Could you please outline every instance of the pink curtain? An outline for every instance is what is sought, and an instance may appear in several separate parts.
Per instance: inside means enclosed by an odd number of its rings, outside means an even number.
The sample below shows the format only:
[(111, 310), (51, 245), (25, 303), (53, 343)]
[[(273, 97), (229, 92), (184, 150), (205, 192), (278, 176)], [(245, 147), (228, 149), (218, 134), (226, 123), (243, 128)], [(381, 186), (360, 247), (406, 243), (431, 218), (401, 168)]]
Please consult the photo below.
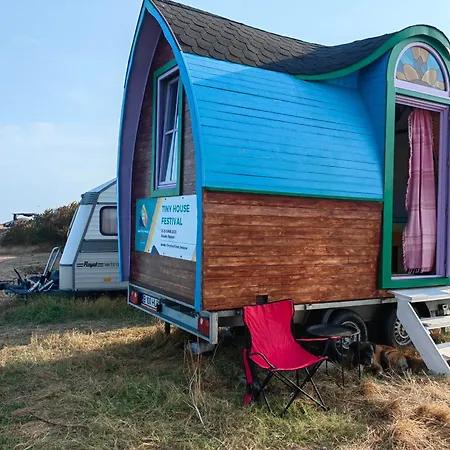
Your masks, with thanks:
[(420, 109), (414, 109), (408, 119), (410, 148), (409, 179), (407, 188), (406, 205), (408, 220), (403, 233), (403, 251), (405, 271), (416, 274), (431, 272), (435, 261), (437, 232), (436, 217), (436, 206), (435, 179), (433, 157), (433, 137), (432, 118), (430, 112)]

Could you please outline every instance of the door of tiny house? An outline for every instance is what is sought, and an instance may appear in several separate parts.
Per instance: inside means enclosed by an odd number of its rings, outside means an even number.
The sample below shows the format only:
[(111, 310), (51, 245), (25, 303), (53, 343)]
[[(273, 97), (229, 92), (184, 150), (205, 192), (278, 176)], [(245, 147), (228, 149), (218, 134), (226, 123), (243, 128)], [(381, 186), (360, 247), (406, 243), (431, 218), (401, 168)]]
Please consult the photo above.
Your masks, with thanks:
[(387, 77), (392, 75), (395, 66), (395, 80), (388, 92), (386, 142), (386, 171), (383, 237), (382, 288), (400, 287), (436, 286), (449, 284), (447, 265), (448, 253), (448, 172), (449, 168), (448, 113), (449, 97), (447, 69), (444, 61), (426, 42), (414, 42), (393, 51)]

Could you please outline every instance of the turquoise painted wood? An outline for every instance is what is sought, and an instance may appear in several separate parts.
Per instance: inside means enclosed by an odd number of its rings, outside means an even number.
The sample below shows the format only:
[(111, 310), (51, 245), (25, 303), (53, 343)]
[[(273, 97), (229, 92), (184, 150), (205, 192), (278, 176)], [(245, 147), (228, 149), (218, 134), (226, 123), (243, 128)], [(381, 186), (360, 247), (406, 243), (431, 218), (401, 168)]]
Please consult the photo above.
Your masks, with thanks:
[(359, 73), (359, 71), (354, 71), (347, 75), (342, 77), (334, 78), (322, 81), (325, 83), (331, 84), (343, 87), (358, 89)]
[(202, 143), (202, 186), (209, 188), (242, 190), (297, 195), (329, 196), (360, 199), (383, 200), (383, 168), (380, 164), (380, 150), (376, 136), (376, 130), (362, 97), (356, 87), (361, 82), (359, 74), (332, 82), (324, 83), (302, 81), (288, 75), (183, 53), (197, 107), (199, 132)]
[(387, 82), (387, 67), (389, 59), (389, 53), (385, 55), (360, 71), (359, 86), (359, 90), (371, 118), (377, 140), (379, 151), (377, 155), (384, 174), (384, 149), (385, 133), (387, 92), (386, 94)]

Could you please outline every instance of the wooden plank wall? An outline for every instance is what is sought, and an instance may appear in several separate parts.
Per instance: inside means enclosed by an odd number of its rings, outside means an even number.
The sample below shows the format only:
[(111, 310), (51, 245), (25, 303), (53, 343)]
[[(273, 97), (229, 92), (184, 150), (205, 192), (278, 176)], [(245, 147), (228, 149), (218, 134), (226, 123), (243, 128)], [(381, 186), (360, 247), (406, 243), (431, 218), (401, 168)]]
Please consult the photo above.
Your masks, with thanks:
[[(164, 294), (184, 301), (193, 304), (195, 288), (195, 262), (138, 252), (132, 250), (131, 257), (130, 278), (132, 282)], [(151, 168), (151, 159), (153, 91), (153, 73), (175, 57), (165, 37), (161, 37), (156, 49), (149, 75), (139, 125), (133, 163), (132, 192), (132, 230), (131, 243), (134, 250), (135, 215), (135, 207), (137, 198), (150, 198)], [(186, 96), (184, 94), (182, 153), (182, 180), (181, 195), (188, 195), (196, 193), (195, 181), (196, 177), (195, 164), (195, 155), (189, 107)]]
[(204, 191), (204, 205), (203, 292), (203, 309), (216, 310), (236, 308), (255, 303), (256, 295), (269, 295), (269, 302), (291, 297), (297, 303), (376, 298), (387, 295), (377, 291), (377, 271), (381, 238), (382, 204), (375, 202), (347, 201)]

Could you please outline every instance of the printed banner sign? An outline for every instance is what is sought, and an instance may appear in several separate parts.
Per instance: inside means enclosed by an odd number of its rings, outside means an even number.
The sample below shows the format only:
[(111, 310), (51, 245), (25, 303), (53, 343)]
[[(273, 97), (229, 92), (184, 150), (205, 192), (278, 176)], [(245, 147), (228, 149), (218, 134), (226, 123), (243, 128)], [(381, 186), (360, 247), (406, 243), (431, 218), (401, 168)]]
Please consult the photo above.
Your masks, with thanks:
[(197, 210), (196, 195), (174, 197), (166, 197), (146, 199), (138, 199), (136, 203), (136, 228), (135, 247), (136, 251), (158, 254), (170, 257), (195, 261), (196, 257), (197, 219)]

